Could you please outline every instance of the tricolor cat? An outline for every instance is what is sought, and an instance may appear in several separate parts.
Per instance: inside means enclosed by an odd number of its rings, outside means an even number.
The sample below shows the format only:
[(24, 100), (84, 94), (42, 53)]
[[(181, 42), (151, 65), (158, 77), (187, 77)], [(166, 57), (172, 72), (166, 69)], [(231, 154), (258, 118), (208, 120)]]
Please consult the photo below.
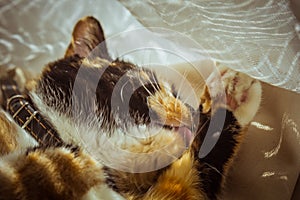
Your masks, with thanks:
[[(171, 84), (159, 78), (153, 71), (136, 66), (132, 63), (113, 59), (109, 56), (105, 43), (105, 38), (99, 22), (94, 17), (85, 17), (76, 24), (72, 36), (72, 41), (67, 49), (64, 57), (45, 66), (39, 77), (24, 81), (21, 76), (22, 72), (18, 69), (0, 74), (0, 79), (15, 79), (22, 94), (6, 97), (9, 86), (2, 82), (0, 96), (0, 101), (3, 107), (0, 113), (0, 199), (106, 199), (184, 200), (216, 199), (220, 198), (229, 168), (233, 161), (248, 125), (259, 108), (261, 93), (260, 82), (243, 74), (223, 67), (219, 67), (221, 80), (223, 87), (216, 83), (217, 75), (213, 73), (207, 83), (199, 100), (199, 106), (196, 110), (178, 97)], [(220, 134), (216, 144), (206, 155), (201, 155), (200, 149), (206, 138), (216, 133)], [(36, 110), (21, 122), (18, 116), (31, 104)], [(42, 119), (48, 122), (51, 129), (41, 124), (36, 127), (45, 127), (44, 131), (34, 129), (33, 120), (40, 124)], [(16, 111), (9, 107), (13, 99), (23, 99)], [(23, 129), (12, 119), (18, 119)], [(31, 137), (43, 133), (44, 137)], [(223, 116), (222, 126), (218, 125)], [(23, 86), (26, 81), (26, 90)], [(13, 115), (8, 114), (9, 109)]]

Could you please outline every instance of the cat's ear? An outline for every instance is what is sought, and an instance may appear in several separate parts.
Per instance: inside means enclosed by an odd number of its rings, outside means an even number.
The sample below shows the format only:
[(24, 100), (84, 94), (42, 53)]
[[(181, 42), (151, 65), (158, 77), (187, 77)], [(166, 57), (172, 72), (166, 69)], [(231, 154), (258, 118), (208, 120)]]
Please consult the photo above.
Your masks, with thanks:
[(78, 21), (73, 30), (71, 43), (69, 45), (65, 53), (65, 57), (77, 54), (82, 57), (86, 57), (91, 53), (89, 52), (93, 51), (93, 55), (110, 60), (106, 46), (104, 34), (101, 26), (97, 19), (93, 18), (95, 17), (88, 16), (83, 18)]

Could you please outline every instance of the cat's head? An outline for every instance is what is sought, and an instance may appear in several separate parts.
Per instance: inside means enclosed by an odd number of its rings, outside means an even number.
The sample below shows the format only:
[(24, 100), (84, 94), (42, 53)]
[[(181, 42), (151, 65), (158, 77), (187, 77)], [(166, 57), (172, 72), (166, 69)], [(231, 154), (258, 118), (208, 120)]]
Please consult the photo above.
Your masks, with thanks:
[[(174, 89), (168, 82), (160, 79), (154, 72), (137, 66), (129, 62), (111, 58), (108, 52), (103, 31), (99, 22), (94, 17), (86, 17), (77, 22), (72, 33), (72, 39), (63, 58), (48, 64), (45, 68), (35, 90), (37, 97), (33, 96), (36, 103), (43, 102), (40, 108), (47, 107), (44, 111), (45, 113), (54, 112), (50, 115), (61, 117), (63, 123), (57, 121), (59, 131), (67, 132), (75, 126), (77, 131), (86, 133), (78, 133), (92, 151), (99, 147), (104, 148), (103, 135), (109, 135), (109, 141), (115, 145), (104, 147), (114, 152), (113, 148), (117, 148), (116, 154), (124, 150), (134, 153), (134, 158), (138, 154), (143, 154), (141, 160), (134, 163), (158, 163), (154, 159), (161, 158), (166, 160), (164, 165), (168, 164), (182, 153), (191, 142), (194, 136), (191, 130), (193, 122), (192, 109), (178, 98)], [(151, 154), (148, 160), (144, 154)], [(129, 156), (127, 160), (131, 159), (131, 154), (124, 157)], [(135, 168), (142, 168), (138, 164)], [(155, 170), (152, 166), (149, 170)]]

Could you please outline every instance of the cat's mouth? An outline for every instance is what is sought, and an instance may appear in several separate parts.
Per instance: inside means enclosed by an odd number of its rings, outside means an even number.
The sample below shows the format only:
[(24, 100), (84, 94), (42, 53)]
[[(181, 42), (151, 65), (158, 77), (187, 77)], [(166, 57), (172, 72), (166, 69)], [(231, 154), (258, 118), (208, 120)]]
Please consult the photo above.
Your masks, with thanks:
[(179, 134), (179, 135), (183, 141), (184, 143), (186, 148), (188, 148), (191, 144), (192, 143), (195, 136), (195, 135), (190, 128), (189, 128), (185, 126), (177, 126), (163, 125), (164, 128), (172, 131)]

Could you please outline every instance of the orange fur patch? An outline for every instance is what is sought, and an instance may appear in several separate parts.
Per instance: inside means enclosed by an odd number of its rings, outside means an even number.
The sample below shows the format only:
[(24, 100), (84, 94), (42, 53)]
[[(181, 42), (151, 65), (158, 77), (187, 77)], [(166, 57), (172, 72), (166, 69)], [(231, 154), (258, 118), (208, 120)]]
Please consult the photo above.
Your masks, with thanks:
[(149, 96), (148, 101), (149, 107), (157, 113), (160, 119), (160, 123), (165, 124), (163, 125), (180, 126), (185, 125), (189, 126), (191, 123), (191, 115), (190, 111), (180, 100), (175, 97), (162, 86), (161, 85), (161, 90), (156, 91), (154, 95)]
[(149, 190), (143, 199), (150, 200), (168, 200), (166, 199), (179, 200), (185, 199), (192, 200), (198, 200), (205, 199), (205, 195), (203, 193), (199, 188), (200, 188), (199, 178), (195, 163), (193, 158), (190, 152), (186, 152), (182, 157), (171, 165), (159, 178), (156, 185)]
[(7, 153), (11, 152), (16, 149), (17, 145), (16, 137), (16, 133), (17, 131), (15, 126), (6, 118), (5, 114), (0, 112), (0, 155), (9, 154)]

